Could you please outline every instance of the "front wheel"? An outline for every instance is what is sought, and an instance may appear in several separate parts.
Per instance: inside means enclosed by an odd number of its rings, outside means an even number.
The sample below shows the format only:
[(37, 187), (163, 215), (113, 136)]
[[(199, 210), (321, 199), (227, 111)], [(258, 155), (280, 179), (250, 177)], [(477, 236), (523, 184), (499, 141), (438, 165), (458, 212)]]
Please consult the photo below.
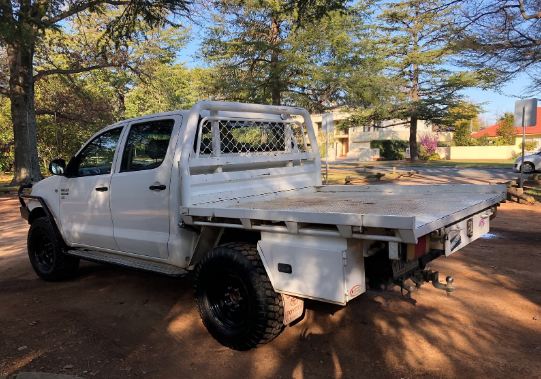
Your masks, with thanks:
[(47, 281), (55, 281), (64, 279), (75, 276), (78, 270), (79, 262), (78, 258), (66, 255), (64, 252), (63, 242), (59, 240), (49, 219), (45, 217), (41, 217), (34, 220), (29, 229), (27, 242), (29, 259), (34, 270), (39, 277)]
[(525, 162), (523, 165), (522, 170), (523, 173), (531, 173), (535, 171), (535, 168), (533, 164), (529, 162)]
[(204, 324), (212, 336), (222, 344), (236, 350), (247, 350), (270, 341), (280, 334), (284, 327), (283, 322), (283, 308), (282, 297), (274, 291), (259, 256), (255, 246), (243, 243), (229, 243), (217, 247), (208, 253), (198, 264), (195, 271), (195, 292), (198, 309)]

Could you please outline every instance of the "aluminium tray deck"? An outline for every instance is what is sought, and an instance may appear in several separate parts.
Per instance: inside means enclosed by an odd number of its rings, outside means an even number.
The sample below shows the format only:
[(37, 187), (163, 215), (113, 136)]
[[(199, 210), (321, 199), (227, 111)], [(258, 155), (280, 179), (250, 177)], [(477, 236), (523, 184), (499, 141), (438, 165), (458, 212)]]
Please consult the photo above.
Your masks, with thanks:
[(303, 223), (343, 225), (400, 229), (413, 231), (416, 237), (421, 236), (495, 205), (505, 200), (505, 186), (499, 185), (419, 185), (411, 186), (389, 185), (373, 185), (369, 186), (323, 186), (307, 189), (283, 192), (254, 197), (195, 205), (184, 208), (183, 215), (202, 216), (217, 218), (244, 219), (274, 221), (286, 221)]

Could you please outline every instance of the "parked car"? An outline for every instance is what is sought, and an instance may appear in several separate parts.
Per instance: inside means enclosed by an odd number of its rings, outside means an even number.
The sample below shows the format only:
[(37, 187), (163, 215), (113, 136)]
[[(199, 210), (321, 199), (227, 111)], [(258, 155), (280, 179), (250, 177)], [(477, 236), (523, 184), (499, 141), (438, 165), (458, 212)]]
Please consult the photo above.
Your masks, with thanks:
[(304, 298), (344, 305), (366, 291), (365, 283), (395, 283), (408, 292), (427, 281), (447, 293), (453, 291), (452, 276), (440, 283), (437, 273), (425, 267), (431, 260), (454, 253), (489, 231), (489, 224), (499, 203), (505, 200), (506, 188), (500, 185), (351, 186), (343, 185), (322, 185), (320, 157), (315, 132), (308, 112), (301, 108), (218, 102), (200, 102), (189, 111), (176, 111), (121, 121), (102, 130), (92, 137), (67, 165), (60, 158), (50, 163), (52, 176), (33, 185), (30, 195), (19, 191), (22, 216), (29, 221), (28, 252), (33, 269), (42, 279), (51, 281), (75, 277), (80, 259), (112, 263), (174, 276), (181, 276), (193, 271), (196, 301), (204, 325), (219, 342), (234, 349), (245, 350), (270, 341), (288, 325), (303, 315)]
[[(524, 156), (524, 162), (523, 173), (531, 173), (537, 171), (541, 169), (541, 150), (535, 153), (529, 154)], [(516, 159), (514, 166), (514, 171), (519, 173), (522, 161), (522, 157), (521, 156)]]

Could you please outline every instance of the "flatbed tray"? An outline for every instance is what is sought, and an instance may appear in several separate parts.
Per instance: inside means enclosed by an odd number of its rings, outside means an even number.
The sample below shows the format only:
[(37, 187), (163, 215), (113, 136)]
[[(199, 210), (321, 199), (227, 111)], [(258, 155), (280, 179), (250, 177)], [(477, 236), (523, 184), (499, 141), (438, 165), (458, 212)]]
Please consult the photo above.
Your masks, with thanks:
[(185, 216), (201, 216), (219, 219), (261, 220), (275, 222), (295, 222), (299, 223), (343, 225), (407, 230), (413, 232), (416, 238), (489, 208), (505, 200), (506, 190), (505, 185), (454, 185), (371, 185), (365, 186), (343, 185), (333, 185), (279, 192), (247, 198), (199, 204), (183, 208), (181, 212)]

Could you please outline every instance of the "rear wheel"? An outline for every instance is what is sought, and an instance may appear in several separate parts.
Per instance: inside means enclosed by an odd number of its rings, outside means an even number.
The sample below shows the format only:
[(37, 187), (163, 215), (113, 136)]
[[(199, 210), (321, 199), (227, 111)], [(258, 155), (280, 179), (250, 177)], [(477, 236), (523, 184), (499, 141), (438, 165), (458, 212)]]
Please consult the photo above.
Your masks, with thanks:
[(256, 247), (252, 245), (243, 243), (230, 243), (215, 248), (200, 261), (195, 270), (195, 290), (198, 309), (204, 324), (213, 337), (224, 345), (237, 350), (247, 350), (270, 341), (280, 334), (284, 327), (283, 322), (283, 305), (281, 296), (274, 291), (260, 259)]
[(78, 270), (79, 262), (78, 258), (64, 254), (64, 249), (63, 242), (59, 240), (50, 221), (47, 217), (39, 217), (33, 221), (29, 229), (27, 242), (29, 259), (34, 270), (40, 278), (49, 281), (55, 281), (64, 279), (75, 276)]
[(526, 162), (523, 164), (522, 171), (524, 173), (531, 173), (535, 171), (535, 169), (534, 165), (530, 162)]

